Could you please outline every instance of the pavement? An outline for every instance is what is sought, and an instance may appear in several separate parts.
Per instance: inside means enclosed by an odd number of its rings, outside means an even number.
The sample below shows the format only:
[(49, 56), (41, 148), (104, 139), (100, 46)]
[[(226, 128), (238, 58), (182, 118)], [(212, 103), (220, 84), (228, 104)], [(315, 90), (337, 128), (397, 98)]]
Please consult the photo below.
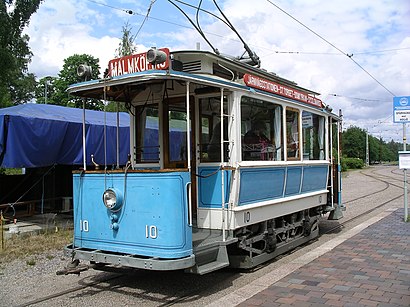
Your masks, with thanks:
[(209, 305), (210, 306), (354, 306), (410, 306), (410, 222), (404, 223), (404, 209), (389, 209), (361, 224), (314, 250), (280, 268), (273, 271)]
[[(207, 306), (242, 306), (385, 306), (410, 306), (410, 222), (404, 223), (404, 209), (388, 209), (363, 223), (345, 232), (289, 263), (284, 265), (253, 281), (245, 287), (238, 289)], [(63, 215), (56, 215), (44, 214), (12, 224), (6, 225), (5, 235), (15, 235), (15, 231), (22, 235), (57, 227), (72, 227), (72, 218), (67, 218)]]

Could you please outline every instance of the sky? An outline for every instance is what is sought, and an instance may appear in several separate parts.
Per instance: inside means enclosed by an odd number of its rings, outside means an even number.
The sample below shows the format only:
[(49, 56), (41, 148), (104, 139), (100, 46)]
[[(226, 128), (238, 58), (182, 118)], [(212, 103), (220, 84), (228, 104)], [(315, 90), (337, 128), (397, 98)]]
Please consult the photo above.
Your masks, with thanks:
[[(261, 67), (282, 77), (294, 81), (300, 86), (321, 93), (320, 99), (333, 108), (336, 113), (341, 108), (344, 120), (343, 127), (356, 126), (369, 131), (371, 135), (388, 142), (392, 140), (403, 142), (403, 124), (393, 122), (393, 96), (410, 96), (410, 0), (216, 0), (217, 4), (242, 38), (261, 59)], [(28, 70), (39, 78), (57, 75), (62, 68), (64, 59), (74, 54), (90, 54), (100, 60), (101, 72), (107, 67), (108, 61), (114, 57), (122, 35), (122, 29), (127, 22), (136, 38), (134, 42), (138, 53), (147, 51), (151, 47), (167, 47), (171, 50), (195, 49), (198, 41), (202, 50), (212, 50), (177, 7), (170, 2), (176, 3), (195, 23), (197, 16), (196, 6), (201, 2), (203, 11), (198, 14), (199, 25), (212, 45), (224, 54), (240, 57), (244, 52), (243, 44), (236, 34), (220, 20), (207, 12), (223, 18), (212, 0), (155, 0), (44, 0), (24, 31), (30, 36), (29, 44), (34, 55)], [(406, 136), (410, 135), (410, 127), (407, 123)]]

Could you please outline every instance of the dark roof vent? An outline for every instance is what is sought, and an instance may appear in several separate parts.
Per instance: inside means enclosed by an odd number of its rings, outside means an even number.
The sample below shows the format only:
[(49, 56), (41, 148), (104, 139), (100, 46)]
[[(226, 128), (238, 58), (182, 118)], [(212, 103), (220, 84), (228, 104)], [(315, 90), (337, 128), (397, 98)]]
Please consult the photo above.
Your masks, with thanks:
[(183, 71), (186, 72), (196, 72), (201, 71), (201, 61), (199, 60), (195, 60), (197, 61), (185, 62), (183, 64)]

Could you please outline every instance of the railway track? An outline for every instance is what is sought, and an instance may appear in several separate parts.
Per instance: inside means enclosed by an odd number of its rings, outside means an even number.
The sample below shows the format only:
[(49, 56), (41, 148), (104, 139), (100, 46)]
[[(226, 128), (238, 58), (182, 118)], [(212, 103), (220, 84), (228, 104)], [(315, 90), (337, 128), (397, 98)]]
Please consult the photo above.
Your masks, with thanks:
[[(389, 176), (385, 174), (375, 173), (380, 169), (376, 168), (369, 171), (360, 171), (361, 175), (368, 177), (381, 182), (384, 184), (384, 187), (376, 191), (372, 191), (370, 192), (350, 200), (344, 203), (345, 205), (354, 203), (360, 200), (371, 197), (384, 192), (392, 187), (400, 188), (398, 189), (403, 190), (403, 185), (399, 185), (398, 183), (393, 183), (390, 181), (395, 181), (399, 182), (401, 180), (396, 177)], [(358, 214), (353, 217), (347, 219), (343, 219), (337, 226), (332, 227), (321, 233), (321, 235), (331, 233), (342, 228), (351, 223), (381, 208), (392, 202), (404, 196), (400, 193), (399, 195), (387, 199), (369, 209), (362, 212)], [(394, 168), (390, 173), (399, 175)]]
[[(318, 240), (326, 234), (331, 234), (341, 229), (346, 228), (355, 221), (368, 215), (377, 210), (382, 208), (391, 202), (403, 197), (402, 191), (404, 187), (399, 184), (400, 179), (389, 175), (377, 173), (380, 169), (376, 168), (375, 169), (362, 171), (359, 173), (364, 176), (383, 183), (383, 186), (378, 189), (349, 200), (345, 204), (352, 206), (358, 201), (377, 196), (382, 194), (391, 188), (400, 189), (394, 192), (392, 196), (385, 199), (371, 208), (360, 213), (352, 217), (342, 220), (335, 225), (322, 232)], [(128, 278), (135, 278), (130, 276), (129, 269), (126, 273), (116, 269), (114, 273), (95, 281), (78, 285), (43, 297), (38, 299), (32, 300), (17, 306), (32, 306), (40, 304), (47, 304), (48, 301), (51, 307), (53, 300), (58, 300), (76, 293), (80, 293), (89, 289), (93, 289), (98, 288), (98, 292), (111, 291), (119, 285), (128, 286), (127, 282)], [(181, 303), (185, 303), (194, 297), (202, 294), (195, 286), (192, 290), (186, 289), (180, 293), (175, 294), (175, 298), (169, 297), (161, 302), (156, 301), (154, 306), (170, 306)], [(141, 273), (139, 270), (138, 273), (143, 275), (138, 278), (150, 278), (150, 274), (155, 275), (150, 272)], [(286, 254), (274, 260), (286, 258), (290, 254)], [(208, 289), (203, 288), (202, 295), (206, 295)], [(391, 174), (396, 175), (401, 175), (394, 172), (397, 170), (391, 170)], [(261, 268), (269, 266), (272, 262), (268, 262)], [(296, 249), (300, 250), (306, 247), (303, 246)], [(248, 273), (253, 274), (255, 270)], [(232, 274), (237, 274), (237, 272), (232, 272)], [(197, 277), (205, 279), (207, 277)], [(151, 300), (147, 297), (147, 302)], [(175, 274), (184, 274), (179, 272)], [(295, 251), (290, 252), (294, 253)]]

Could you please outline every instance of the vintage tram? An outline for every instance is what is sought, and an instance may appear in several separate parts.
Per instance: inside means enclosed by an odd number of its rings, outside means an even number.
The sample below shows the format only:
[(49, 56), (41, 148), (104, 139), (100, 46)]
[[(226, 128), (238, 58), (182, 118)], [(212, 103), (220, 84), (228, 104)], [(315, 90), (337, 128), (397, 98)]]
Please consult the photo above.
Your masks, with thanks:
[(317, 93), (300, 87), (293, 82), (234, 58), (200, 50), (174, 51), (152, 48), (148, 52), (111, 60), (105, 78), (98, 80), (90, 80), (69, 86), (68, 92), (76, 96), (114, 101), (125, 104), (130, 113), (130, 139), (129, 160), (126, 166), (115, 167), (105, 166), (100, 169), (90, 168), (84, 161), (84, 169), (73, 174), (74, 242), (64, 250), (75, 259), (89, 261), (99, 266), (118, 265), (150, 270), (185, 270), (189, 272), (203, 274), (225, 267), (252, 268), (318, 236), (318, 218), (328, 212), (328, 218), (335, 219), (342, 217), (341, 187), (339, 157), (339, 136), (341, 125), (341, 114), (336, 114), (317, 97)]

